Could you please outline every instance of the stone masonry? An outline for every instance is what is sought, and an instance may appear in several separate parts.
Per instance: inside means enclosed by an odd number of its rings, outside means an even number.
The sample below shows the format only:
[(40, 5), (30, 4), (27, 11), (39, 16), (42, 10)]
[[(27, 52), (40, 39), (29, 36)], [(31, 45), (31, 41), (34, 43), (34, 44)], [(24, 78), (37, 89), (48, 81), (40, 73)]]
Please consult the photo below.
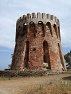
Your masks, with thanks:
[(11, 70), (22, 70), (26, 69), (31, 70), (45, 70), (45, 69), (53, 71), (61, 71), (66, 70), (66, 66), (64, 61), (64, 57), (62, 51), (61, 43), (60, 28), (60, 23), (58, 19), (54, 16), (49, 14), (41, 13), (36, 13), (38, 14), (33, 13), (31, 14), (24, 15), (17, 20), (16, 27), (16, 34), (15, 43), (16, 41), (13, 57), (12, 59)]

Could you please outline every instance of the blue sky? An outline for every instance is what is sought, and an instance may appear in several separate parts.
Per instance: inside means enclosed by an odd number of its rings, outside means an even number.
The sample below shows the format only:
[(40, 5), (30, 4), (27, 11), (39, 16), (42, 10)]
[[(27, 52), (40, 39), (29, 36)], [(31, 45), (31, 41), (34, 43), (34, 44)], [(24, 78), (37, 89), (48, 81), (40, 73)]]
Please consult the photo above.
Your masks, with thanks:
[(71, 50), (71, 10), (70, 12), (71, 8), (71, 0), (0, 0), (0, 70), (7, 68), (8, 68), (8, 64), (12, 63), (11, 62), (11, 54), (12, 54), (14, 50), (15, 40), (16, 24), (17, 19), (21, 16), (25, 14), (35, 12), (35, 13), (40, 12), (52, 14), (56, 16), (57, 16), (57, 17), (60, 21), (60, 26), (61, 36), (61, 40), (63, 51), (64, 54)]

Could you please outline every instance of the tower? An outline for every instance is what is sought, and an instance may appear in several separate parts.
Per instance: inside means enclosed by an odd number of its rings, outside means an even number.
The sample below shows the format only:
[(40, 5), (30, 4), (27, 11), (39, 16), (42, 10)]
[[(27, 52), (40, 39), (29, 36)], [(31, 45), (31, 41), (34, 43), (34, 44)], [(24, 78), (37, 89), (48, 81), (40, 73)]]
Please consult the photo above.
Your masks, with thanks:
[(60, 28), (60, 23), (58, 19), (54, 16), (49, 14), (41, 13), (36, 13), (38, 14), (33, 13), (31, 14), (24, 15), (17, 20), (16, 27), (16, 35), (15, 42), (16, 42), (13, 56), (12, 61), (11, 69), (14, 70), (22, 70), (26, 68), (26, 69), (33, 70), (39, 69), (40, 70), (44, 70), (45, 68), (49, 70), (55, 71), (59, 70), (58, 71), (66, 70), (66, 67), (64, 61), (64, 57), (62, 51), (61, 43)]

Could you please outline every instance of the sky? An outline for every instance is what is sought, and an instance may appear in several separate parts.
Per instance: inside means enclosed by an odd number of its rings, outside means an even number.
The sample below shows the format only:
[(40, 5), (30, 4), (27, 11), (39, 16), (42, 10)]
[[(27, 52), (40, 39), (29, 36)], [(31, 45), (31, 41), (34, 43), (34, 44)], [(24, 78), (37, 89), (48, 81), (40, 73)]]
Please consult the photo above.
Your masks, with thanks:
[(9, 64), (11, 64), (12, 59), (11, 58), (11, 54), (13, 54), (14, 50), (15, 42), (15, 38), (16, 26), (16, 22), (19, 17), (25, 14), (29, 13), (33, 13), (33, 12), (37, 13), (37, 12), (49, 14), (55, 15), (60, 21), (60, 25), (61, 39), (62, 47), (64, 55), (65, 54), (71, 50), (71, 10), (70, 12), (71, 8), (71, 0), (0, 0), (0, 70), (7, 69)]

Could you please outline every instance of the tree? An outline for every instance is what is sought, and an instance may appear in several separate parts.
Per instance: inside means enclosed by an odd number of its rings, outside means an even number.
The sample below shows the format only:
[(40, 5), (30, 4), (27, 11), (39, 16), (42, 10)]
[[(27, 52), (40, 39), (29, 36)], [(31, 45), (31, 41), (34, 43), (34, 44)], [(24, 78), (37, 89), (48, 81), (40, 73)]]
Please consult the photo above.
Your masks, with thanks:
[(68, 67), (71, 67), (71, 49), (70, 52), (69, 51), (66, 55), (65, 53), (64, 57)]

